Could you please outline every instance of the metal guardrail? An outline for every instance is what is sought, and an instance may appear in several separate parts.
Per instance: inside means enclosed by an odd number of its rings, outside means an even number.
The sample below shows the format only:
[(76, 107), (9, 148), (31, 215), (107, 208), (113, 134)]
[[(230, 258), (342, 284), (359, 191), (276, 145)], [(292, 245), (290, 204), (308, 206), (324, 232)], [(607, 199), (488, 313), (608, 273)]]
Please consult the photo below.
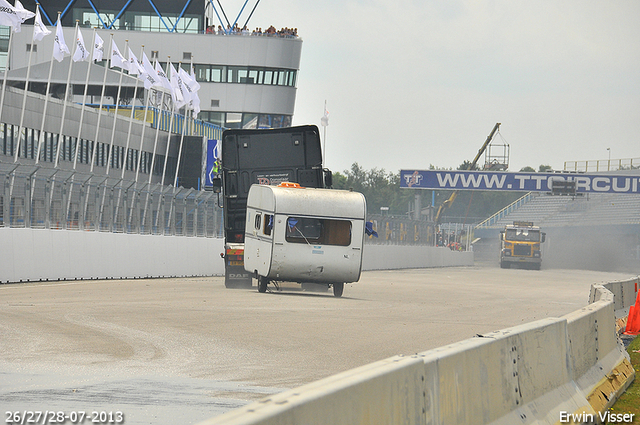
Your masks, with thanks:
[(514, 211), (518, 209), (523, 205), (527, 203), (535, 196), (540, 196), (537, 194), (533, 194), (532, 192), (528, 192), (523, 196), (505, 207), (477, 225), (476, 228), (489, 228), (500, 220), (507, 215)]
[(614, 171), (640, 169), (640, 158), (628, 158), (626, 159), (612, 159), (602, 160), (580, 161), (564, 161), (564, 171), (590, 172)]
[(137, 234), (172, 235), (204, 237), (223, 237), (222, 211), (218, 204), (217, 195), (213, 193), (156, 184), (126, 181), (112, 177), (84, 174), (67, 170), (46, 169), (25, 166), (16, 168), (10, 172), (0, 172), (0, 226), (109, 232)]
[[(222, 238), (224, 234), (223, 214), (218, 195), (211, 192), (123, 180), (114, 176), (81, 173), (71, 170), (48, 168), (31, 165), (0, 163), (0, 227), (109, 232), (118, 233)], [(367, 219), (373, 222), (373, 227), (378, 233), (378, 237), (367, 237), (366, 244), (389, 245), (414, 245), (431, 246), (435, 245), (433, 223), (389, 216), (372, 215)]]

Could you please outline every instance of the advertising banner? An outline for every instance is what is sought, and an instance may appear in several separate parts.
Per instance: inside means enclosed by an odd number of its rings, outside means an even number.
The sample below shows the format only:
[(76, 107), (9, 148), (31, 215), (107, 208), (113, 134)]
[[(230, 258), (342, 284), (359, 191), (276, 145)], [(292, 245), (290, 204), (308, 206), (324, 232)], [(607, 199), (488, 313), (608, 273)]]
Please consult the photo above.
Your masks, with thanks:
[(596, 174), (539, 172), (541, 173), (513, 172), (454, 171), (438, 170), (401, 170), (401, 176), (400, 188), (447, 190), (520, 191), (551, 192), (553, 181), (575, 182), (576, 193), (617, 193), (640, 194), (640, 175), (624, 174), (608, 175)]
[(217, 176), (220, 172), (220, 166), (219, 168), (221, 154), (220, 150), (221, 146), (221, 141), (213, 139), (208, 139), (206, 145), (206, 149), (205, 176), (205, 185), (204, 186), (205, 190), (213, 188), (213, 178)]

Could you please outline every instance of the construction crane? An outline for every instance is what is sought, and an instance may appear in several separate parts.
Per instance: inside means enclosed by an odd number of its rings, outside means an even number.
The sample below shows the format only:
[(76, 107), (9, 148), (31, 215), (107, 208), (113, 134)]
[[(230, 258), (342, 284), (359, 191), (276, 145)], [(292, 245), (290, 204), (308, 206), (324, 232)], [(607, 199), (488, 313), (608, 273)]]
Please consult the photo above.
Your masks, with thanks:
[[(494, 127), (484, 143), (471, 163), (467, 169), (472, 171), (476, 166), (479, 159), (484, 152), (498, 130), (501, 123), (496, 123)], [(438, 209), (438, 210), (434, 219), (434, 224), (439, 225), (442, 215), (446, 209), (450, 207), (455, 200), (457, 196), (459, 191), (455, 189), (448, 199), (443, 202)]]

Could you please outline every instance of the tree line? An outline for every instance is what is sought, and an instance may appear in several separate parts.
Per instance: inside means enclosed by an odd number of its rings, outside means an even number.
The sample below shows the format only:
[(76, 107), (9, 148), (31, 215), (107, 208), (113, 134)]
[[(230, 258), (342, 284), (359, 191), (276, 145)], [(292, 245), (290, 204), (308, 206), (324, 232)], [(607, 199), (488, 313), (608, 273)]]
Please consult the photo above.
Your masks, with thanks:
[[(333, 185), (335, 189), (352, 190), (362, 193), (366, 197), (368, 214), (380, 214), (382, 207), (387, 214), (399, 216), (406, 215), (414, 209), (417, 190), (421, 192), (421, 206), (423, 210), (430, 207), (433, 202), (433, 207), (436, 211), (441, 204), (450, 197), (452, 191), (442, 190), (416, 189), (400, 189), (400, 173), (389, 172), (382, 168), (374, 168), (367, 171), (355, 161), (349, 169), (342, 172), (333, 172)], [(524, 195), (522, 192), (497, 191), (460, 191), (454, 203), (445, 211), (441, 222), (462, 222), (470, 224), (480, 221), (492, 215)], [(471, 165), (469, 161), (465, 161), (456, 169), (465, 171)], [(541, 165), (537, 171), (542, 172), (552, 169), (547, 165)], [(523, 167), (520, 172), (536, 172), (532, 167)], [(431, 164), (429, 169), (439, 169)]]

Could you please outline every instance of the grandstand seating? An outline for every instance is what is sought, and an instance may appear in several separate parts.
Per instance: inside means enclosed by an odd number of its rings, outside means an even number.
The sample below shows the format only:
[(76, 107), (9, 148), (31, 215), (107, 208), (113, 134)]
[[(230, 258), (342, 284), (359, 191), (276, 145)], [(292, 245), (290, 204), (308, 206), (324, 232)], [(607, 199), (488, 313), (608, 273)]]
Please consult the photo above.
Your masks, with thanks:
[(536, 225), (548, 227), (557, 227), (595, 225), (640, 224), (640, 196), (633, 194), (591, 194), (584, 196), (573, 197), (569, 196), (555, 196), (529, 193), (515, 203), (521, 203), (518, 208), (506, 208), (478, 225), (479, 228), (500, 228), (515, 221), (533, 221)]

